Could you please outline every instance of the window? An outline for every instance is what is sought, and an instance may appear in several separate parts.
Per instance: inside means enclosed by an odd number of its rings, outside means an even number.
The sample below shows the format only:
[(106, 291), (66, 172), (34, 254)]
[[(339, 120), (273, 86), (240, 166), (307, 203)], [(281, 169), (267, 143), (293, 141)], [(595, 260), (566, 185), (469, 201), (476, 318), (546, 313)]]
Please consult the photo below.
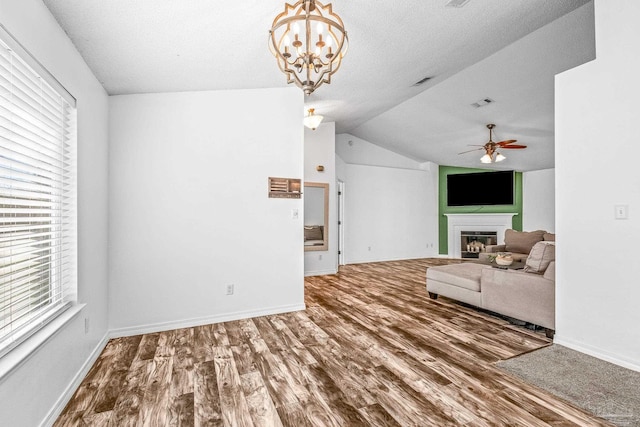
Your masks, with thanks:
[(0, 355), (5, 354), (71, 305), (75, 301), (76, 287), (76, 246), (75, 179), (76, 114), (75, 101), (46, 70), (25, 51), (4, 29), (0, 29)]

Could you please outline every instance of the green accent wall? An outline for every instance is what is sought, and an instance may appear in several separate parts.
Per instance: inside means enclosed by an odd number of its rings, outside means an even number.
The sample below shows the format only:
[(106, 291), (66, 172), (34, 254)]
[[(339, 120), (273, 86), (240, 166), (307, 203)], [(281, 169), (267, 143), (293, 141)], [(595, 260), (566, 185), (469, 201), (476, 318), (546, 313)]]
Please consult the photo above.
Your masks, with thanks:
[(515, 212), (518, 214), (513, 217), (512, 224), (512, 228), (516, 230), (522, 231), (522, 172), (515, 172), (514, 192), (515, 190), (514, 205), (477, 206), (451, 207), (447, 207), (447, 175), (451, 174), (455, 174), (479, 172), (487, 172), (491, 170), (485, 169), (467, 168), (448, 166), (439, 166), (439, 207), (438, 211), (439, 219), (439, 254), (448, 254), (448, 226), (446, 214), (463, 213), (508, 213)]

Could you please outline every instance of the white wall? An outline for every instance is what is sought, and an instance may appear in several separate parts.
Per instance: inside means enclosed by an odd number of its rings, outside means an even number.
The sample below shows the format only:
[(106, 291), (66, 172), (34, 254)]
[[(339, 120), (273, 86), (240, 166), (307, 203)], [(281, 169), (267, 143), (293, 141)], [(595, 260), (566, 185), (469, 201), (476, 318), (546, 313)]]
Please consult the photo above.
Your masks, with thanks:
[(437, 256), (438, 231), (437, 226), (438, 187), (437, 166), (428, 171), (346, 164), (345, 193), (345, 260), (347, 264), (354, 263), (417, 258)]
[[(324, 122), (315, 130), (305, 128), (304, 139), (304, 180), (308, 182), (329, 183), (329, 245), (327, 251), (309, 251), (304, 253), (304, 270), (306, 276), (326, 274), (335, 274), (337, 270), (337, 204), (335, 140), (335, 122)], [(316, 169), (318, 165), (324, 165), (324, 171), (319, 173)]]
[[(90, 366), (92, 356), (103, 350), (107, 328), (107, 267), (108, 153), (107, 149), (108, 135), (107, 119), (108, 111), (107, 95), (41, 0), (0, 0), (0, 18), (2, 25), (76, 97), (78, 108), (78, 272), (79, 302), (86, 304), (82, 311), (21, 365), (0, 380), (0, 424), (4, 426), (32, 426), (52, 422)], [(89, 334), (84, 332), (84, 318), (89, 318)]]
[(555, 169), (545, 169), (543, 170), (523, 172), (523, 230), (545, 230), (552, 233), (555, 232)]
[(420, 169), (421, 167), (419, 162), (376, 145), (347, 133), (337, 135), (335, 143), (337, 155), (345, 162), (351, 164), (357, 164), (375, 166), (381, 166), (412, 169)]
[(340, 181), (344, 181), (346, 178), (346, 163), (336, 152), (335, 160), (336, 158), (336, 179)]
[[(556, 76), (556, 220), (558, 239), (556, 342), (640, 371), (640, 311), (637, 306), (640, 299), (640, 263), (635, 261), (640, 232), (640, 170), (637, 165), (639, 104), (640, 84), (640, 62), (637, 53), (640, 49), (640, 2), (635, 0), (599, 1), (595, 2), (596, 42), (597, 60)], [(614, 205), (628, 205), (629, 219), (614, 220)]]
[[(298, 88), (197, 92), (116, 96), (110, 97), (110, 314), (110, 327), (118, 334), (128, 334), (303, 309), (303, 218), (292, 219), (292, 209), (303, 211), (302, 200), (267, 198), (268, 176), (303, 178), (303, 130), (300, 112), (303, 108), (303, 96)], [(234, 295), (226, 296), (226, 286), (235, 285)], [(258, 116), (250, 111), (262, 111)]]
[(338, 134), (336, 138), (336, 177), (345, 183), (344, 200), (344, 260), (346, 264), (438, 256), (438, 168), (435, 164), (418, 162), (348, 134)]

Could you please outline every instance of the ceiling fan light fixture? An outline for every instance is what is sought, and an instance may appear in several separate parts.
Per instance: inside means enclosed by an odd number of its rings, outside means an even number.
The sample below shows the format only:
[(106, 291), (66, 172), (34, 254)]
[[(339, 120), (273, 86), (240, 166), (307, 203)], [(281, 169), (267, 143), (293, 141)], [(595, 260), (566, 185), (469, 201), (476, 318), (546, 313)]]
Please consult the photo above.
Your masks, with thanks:
[(523, 149), (528, 147), (526, 145), (514, 144), (513, 143), (518, 141), (514, 139), (495, 142), (493, 140), (493, 134), (492, 132), (495, 127), (495, 124), (487, 124), (486, 126), (489, 130), (489, 141), (484, 144), (479, 146), (480, 148), (469, 150), (459, 153), (462, 154), (478, 150), (484, 150), (485, 154), (480, 159), (481, 163), (485, 164), (505, 161), (507, 157), (496, 150), (500, 149)]
[(304, 126), (313, 130), (314, 130), (319, 126), (322, 121), (324, 117), (321, 115), (317, 115), (313, 112), (316, 110), (312, 108), (308, 110), (308, 115), (304, 117), (303, 122)]
[(348, 47), (348, 39), (343, 22), (339, 15), (333, 12), (331, 2), (325, 5), (316, 0), (299, 0), (293, 5), (285, 3), (284, 11), (275, 17), (269, 34), (269, 46), (272, 53), (276, 58), (279, 68), (287, 77), (287, 83), (294, 83), (303, 90), (305, 94), (309, 95), (323, 83), (331, 83), (331, 77), (339, 68)]

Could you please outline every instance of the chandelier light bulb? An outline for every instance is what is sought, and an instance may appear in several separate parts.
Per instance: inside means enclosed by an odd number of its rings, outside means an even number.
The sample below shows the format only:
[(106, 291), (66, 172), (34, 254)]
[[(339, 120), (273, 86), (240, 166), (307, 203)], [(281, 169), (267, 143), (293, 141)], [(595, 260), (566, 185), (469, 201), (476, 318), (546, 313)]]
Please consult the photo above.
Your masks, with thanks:
[(495, 161), (498, 162), (500, 162), (506, 159), (506, 157), (500, 153), (497, 153)]
[(492, 163), (492, 158), (487, 154), (486, 154), (480, 158), (481, 163)]

